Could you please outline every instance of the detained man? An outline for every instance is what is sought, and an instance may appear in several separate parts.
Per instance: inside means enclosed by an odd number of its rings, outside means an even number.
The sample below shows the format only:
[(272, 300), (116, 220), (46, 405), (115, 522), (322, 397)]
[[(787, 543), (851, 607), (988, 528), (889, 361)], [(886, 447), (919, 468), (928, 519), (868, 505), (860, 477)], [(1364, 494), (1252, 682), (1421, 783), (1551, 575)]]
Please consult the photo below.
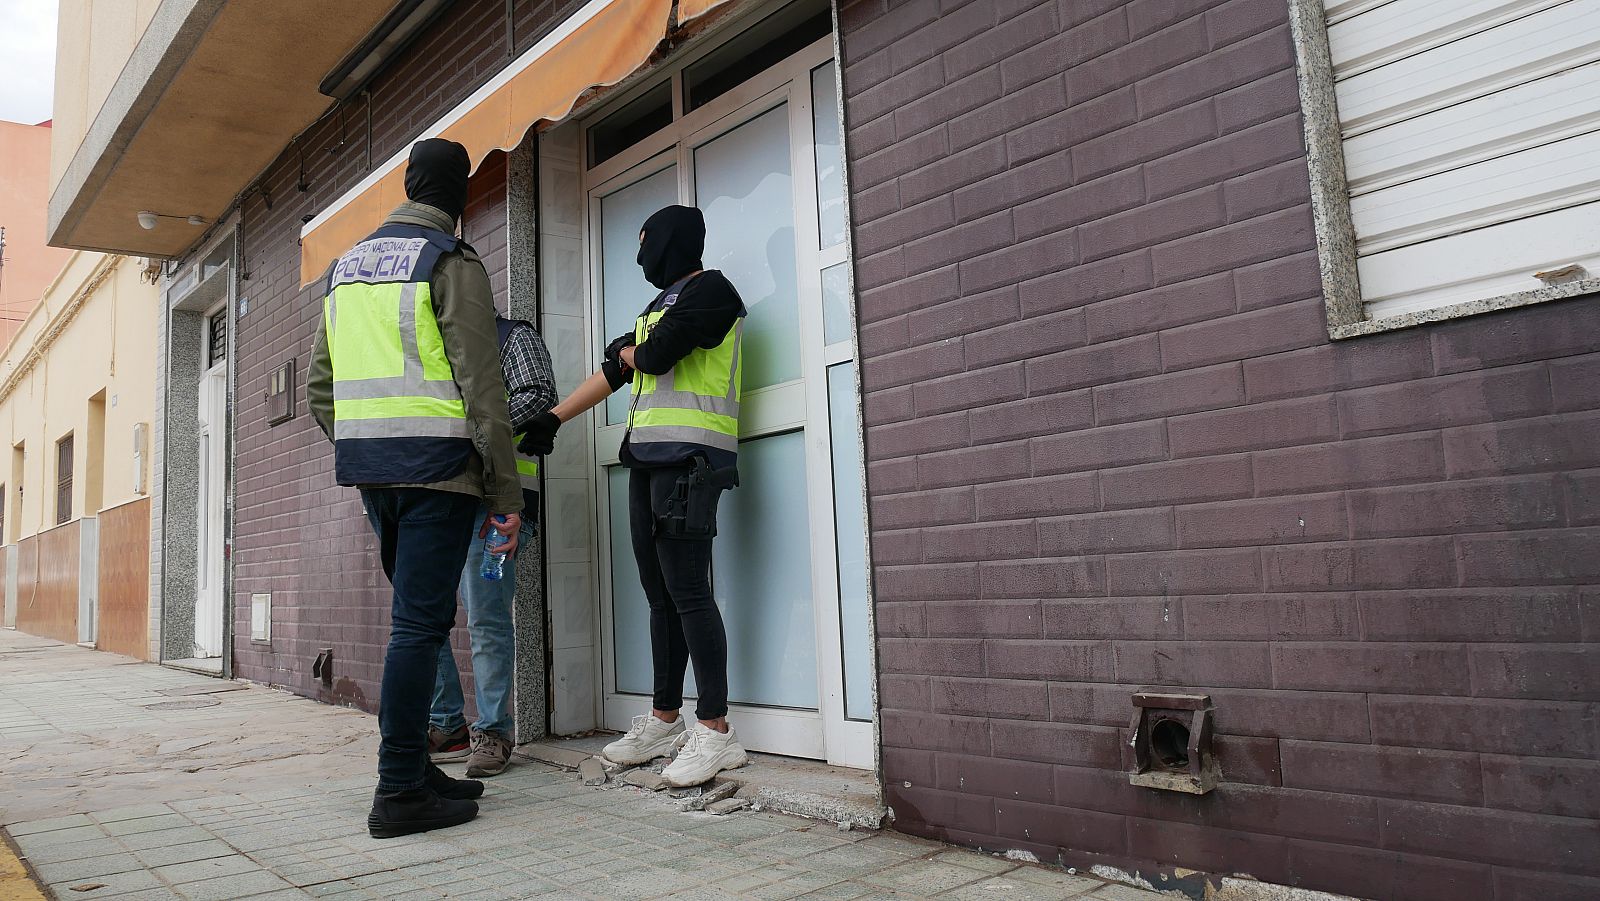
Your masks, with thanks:
[[(474, 536), (461, 574), (460, 595), (467, 614), (477, 715), (469, 728), (464, 716), (464, 699), (459, 671), (449, 642), (440, 648), (428, 739), (430, 759), (436, 763), (466, 759), (466, 776), (471, 780), (500, 774), (509, 765), (513, 744), (512, 682), (514, 673), (515, 641), (512, 611), (516, 586), (516, 556), (507, 556), (499, 579), (486, 579), (481, 571), (486, 539)], [(552, 364), (546, 345), (531, 323), (496, 316), (501, 366), (508, 394), (507, 403), (513, 431), (522, 433), (537, 416), (548, 411), (557, 400)], [(516, 464), (524, 498), (523, 527), (518, 545), (525, 547), (532, 543), (538, 505), (538, 459), (519, 455)]]
[[(736, 290), (720, 271), (702, 269), (706, 225), (700, 209), (672, 205), (650, 216), (642, 227), (637, 261), (658, 293), (637, 318), (633, 331), (610, 342), (601, 369), (531, 427), (523, 448), (548, 453), (560, 424), (599, 404), (631, 380), (633, 397), (619, 459), (630, 470), (629, 511), (632, 545), (647, 602), (654, 678), (652, 710), (634, 718), (631, 730), (602, 750), (607, 759), (628, 766), (678, 751), (662, 776), (673, 786), (701, 785), (723, 770), (745, 765), (748, 756), (727, 721), (727, 643), (723, 621), (712, 594), (710, 572), (720, 492), (738, 485), (736, 465), (741, 367), (741, 338), (746, 309)], [(685, 675), (692, 661), (698, 691), (694, 724), (686, 724), (681, 712)]]

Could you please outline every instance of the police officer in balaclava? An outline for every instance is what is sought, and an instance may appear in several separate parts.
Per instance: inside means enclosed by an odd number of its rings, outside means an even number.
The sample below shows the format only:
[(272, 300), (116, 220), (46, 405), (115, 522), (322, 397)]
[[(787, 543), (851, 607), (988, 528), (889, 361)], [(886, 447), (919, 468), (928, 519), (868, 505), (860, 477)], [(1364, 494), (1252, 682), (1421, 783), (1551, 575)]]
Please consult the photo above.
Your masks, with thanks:
[[(307, 377), (307, 403), (315, 419), (334, 444), (334, 478), (339, 484), (358, 488), (392, 592), (390, 627), (379, 702), (378, 782), (367, 827), (374, 838), (391, 838), (462, 824), (476, 817), (482, 782), (452, 779), (430, 762), (427, 748), (430, 704), (438, 657), (456, 617), (457, 584), (474, 533), (484, 538), (492, 528), (506, 537), (505, 553), (515, 553), (524, 501), (516, 466), (504, 379), (500, 368), (493, 296), (485, 267), (476, 252), (454, 234), (467, 202), (471, 160), (464, 145), (430, 138), (413, 145), (405, 175), (406, 198), (376, 230), (344, 254), (330, 269)], [(447, 377), (422, 383), (408, 375), (442, 367)], [(397, 320), (396, 308), (413, 313)]]
[[(632, 729), (602, 752), (616, 764), (639, 764), (669, 753), (681, 739), (682, 747), (662, 775), (671, 785), (701, 785), (722, 770), (742, 766), (748, 759), (727, 719), (727, 645), (723, 621), (712, 594), (709, 574), (719, 493), (736, 485), (742, 330), (747, 310), (734, 287), (721, 272), (701, 268), (707, 227), (700, 209), (675, 205), (656, 212), (643, 223), (637, 260), (648, 282), (660, 291), (635, 320), (635, 328), (608, 345), (600, 370), (531, 428), (523, 451), (549, 454), (559, 424), (599, 404), (630, 381), (634, 395), (619, 459), (630, 469), (629, 506), (632, 543), (649, 609), (654, 685), (651, 712), (634, 717)], [(692, 662), (699, 694), (692, 725), (680, 715), (686, 667)]]

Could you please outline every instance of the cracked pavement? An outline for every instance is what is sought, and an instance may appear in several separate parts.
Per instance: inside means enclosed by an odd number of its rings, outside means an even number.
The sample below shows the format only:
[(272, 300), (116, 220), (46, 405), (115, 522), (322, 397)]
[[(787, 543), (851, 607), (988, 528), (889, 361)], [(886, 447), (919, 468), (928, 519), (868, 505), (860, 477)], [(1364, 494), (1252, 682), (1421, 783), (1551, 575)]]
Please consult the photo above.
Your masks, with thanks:
[(747, 810), (725, 816), (681, 811), (677, 800), (615, 783), (589, 788), (576, 773), (542, 763), (521, 763), (489, 782), (479, 818), (463, 827), (381, 842), (366, 835), (377, 743), (375, 717), (258, 686), (223, 681), (0, 629), (0, 819), (50, 897), (118, 901), (468, 898), (481, 899), (786, 899), (979, 901), (983, 899), (1137, 901), (1160, 894), (895, 834), (840, 830), (835, 824)]

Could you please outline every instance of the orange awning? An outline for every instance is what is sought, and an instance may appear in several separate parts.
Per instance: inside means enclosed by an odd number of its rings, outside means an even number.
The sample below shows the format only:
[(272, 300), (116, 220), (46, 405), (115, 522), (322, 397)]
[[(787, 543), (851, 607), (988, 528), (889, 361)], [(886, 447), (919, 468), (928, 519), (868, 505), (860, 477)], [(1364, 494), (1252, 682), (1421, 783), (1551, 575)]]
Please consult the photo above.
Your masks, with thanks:
[[(559, 29), (530, 50), (512, 68), (492, 81), (442, 120), (442, 125), (424, 135), (444, 137), (462, 143), (468, 150), (474, 170), (495, 150), (513, 151), (538, 121), (563, 119), (586, 90), (618, 83), (645, 63), (666, 32), (673, 0), (614, 0), (563, 35)], [(376, 228), (387, 214), (404, 199), (403, 177), (406, 153), (401, 152), (302, 231), (302, 287), (319, 279), (333, 260)], [(696, 16), (727, 0), (680, 0), (680, 8), (697, 9)]]
[(732, 1), (730, 0), (679, 0), (678, 9), (678, 19), (680, 25), (686, 23), (707, 13), (713, 9)]

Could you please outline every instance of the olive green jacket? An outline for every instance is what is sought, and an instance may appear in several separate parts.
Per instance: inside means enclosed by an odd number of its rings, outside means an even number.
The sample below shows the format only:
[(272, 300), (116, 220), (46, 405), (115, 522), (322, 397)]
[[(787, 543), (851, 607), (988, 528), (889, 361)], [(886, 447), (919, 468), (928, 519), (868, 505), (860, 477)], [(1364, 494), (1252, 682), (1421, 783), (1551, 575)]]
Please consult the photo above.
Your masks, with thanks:
[[(434, 267), (431, 282), (431, 296), (445, 351), (464, 402), (470, 432), (478, 452), (460, 475), (448, 480), (424, 485), (361, 486), (366, 487), (420, 487), (468, 494), (485, 499), (492, 514), (519, 513), (523, 508), (523, 496), (515, 465), (514, 446), (500, 361), (492, 290), (482, 261), (469, 247), (463, 246), (458, 251), (442, 255)], [(307, 402), (315, 420), (332, 441), (334, 434), (333, 372), (328, 348), (324, 316), (318, 316), (315, 342), (307, 379)], [(407, 201), (401, 204), (383, 223), (421, 226), (453, 234), (454, 222), (439, 208)]]

